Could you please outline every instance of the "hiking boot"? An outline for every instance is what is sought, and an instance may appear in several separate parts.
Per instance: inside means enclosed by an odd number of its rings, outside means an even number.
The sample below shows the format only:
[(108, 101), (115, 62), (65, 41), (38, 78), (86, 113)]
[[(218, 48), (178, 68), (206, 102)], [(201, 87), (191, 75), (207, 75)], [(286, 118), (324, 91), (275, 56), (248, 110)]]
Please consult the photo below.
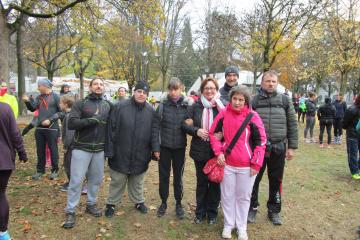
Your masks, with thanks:
[(52, 172), (48, 177), (49, 180), (54, 180), (58, 178), (58, 173), (56, 172)]
[(213, 217), (208, 219), (208, 224), (212, 225), (216, 224), (217, 220), (216, 217)]
[(43, 174), (45, 173), (37, 173), (33, 175), (32, 176), (33, 181), (34, 180), (38, 180), (45, 175)]
[(184, 218), (184, 214), (185, 214), (183, 206), (180, 204), (176, 204), (176, 210), (175, 208), (176, 215), (178, 219), (182, 219)]
[(62, 186), (61, 184), (60, 191), (65, 192), (69, 191), (68, 190), (69, 184), (68, 181), (66, 184), (65, 182)]
[(161, 217), (165, 215), (167, 207), (167, 204), (163, 202), (159, 207), (157, 213), (157, 217)]
[(148, 212), (148, 208), (146, 207), (144, 203), (139, 203), (135, 204), (135, 209), (142, 213), (142, 214), (146, 214)]
[(250, 223), (255, 223), (256, 219), (257, 209), (250, 208), (248, 214), (247, 222)]
[(107, 218), (112, 218), (115, 212), (115, 205), (110, 204), (106, 204), (105, 215)]
[(204, 219), (196, 216), (194, 219), (194, 223), (197, 224), (201, 224), (202, 223)]
[(268, 211), (268, 217), (271, 222), (275, 225), (282, 225), (282, 222), (281, 217), (279, 213), (274, 213), (270, 211)]
[(69, 229), (74, 227), (75, 225), (76, 217), (75, 213), (66, 213), (66, 218), (64, 223), (62, 227), (66, 229)]
[(360, 180), (360, 174), (356, 173), (358, 174), (352, 174), (352, 178), (355, 180)]
[(225, 239), (231, 239), (232, 237), (231, 232), (232, 234), (232, 230), (228, 228), (224, 228), (222, 232), (222, 238)]
[(102, 214), (101, 210), (97, 208), (95, 204), (93, 205), (87, 205), (86, 208), (85, 213), (87, 213), (94, 216), (94, 217), (98, 217), (102, 216)]

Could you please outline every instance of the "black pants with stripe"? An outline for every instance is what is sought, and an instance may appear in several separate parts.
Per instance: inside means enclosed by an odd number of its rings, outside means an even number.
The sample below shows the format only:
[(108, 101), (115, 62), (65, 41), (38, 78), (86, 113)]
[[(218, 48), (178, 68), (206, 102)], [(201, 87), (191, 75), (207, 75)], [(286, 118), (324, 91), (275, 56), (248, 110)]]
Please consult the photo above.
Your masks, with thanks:
[(46, 145), (47, 143), (50, 150), (51, 156), (51, 161), (52, 167), (51, 172), (58, 172), (59, 169), (58, 164), (58, 160), (59, 158), (57, 140), (59, 135), (58, 131), (60, 131), (57, 129), (36, 128), (35, 132), (35, 136), (38, 162), (37, 163), (37, 172), (40, 173), (45, 173), (46, 157)]
[(162, 202), (166, 202), (168, 198), (169, 194), (169, 187), (171, 166), (173, 170), (173, 181), (174, 195), (176, 202), (180, 203), (182, 199), (183, 195), (183, 176), (185, 161), (185, 148), (176, 149), (172, 149), (165, 147), (161, 147), (160, 155), (160, 159), (158, 163), (159, 169), (159, 192)]

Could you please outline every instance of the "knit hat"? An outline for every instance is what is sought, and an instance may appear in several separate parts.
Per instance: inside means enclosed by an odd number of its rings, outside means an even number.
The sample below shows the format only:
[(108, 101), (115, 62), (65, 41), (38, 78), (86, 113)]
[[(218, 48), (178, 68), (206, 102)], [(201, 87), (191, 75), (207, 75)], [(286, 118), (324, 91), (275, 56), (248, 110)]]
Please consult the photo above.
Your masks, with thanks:
[(148, 94), (150, 90), (150, 88), (147, 82), (143, 81), (139, 81), (135, 86), (134, 91), (138, 90), (139, 89), (143, 90)]
[(45, 78), (46, 79), (39, 79), (37, 82), (38, 86), (40, 85), (44, 86), (48, 88), (52, 88), (53, 85), (51, 81), (50, 80)]
[(238, 67), (234, 66), (228, 66), (227, 68), (226, 66), (225, 73), (225, 77), (230, 73), (234, 73), (238, 76), (236, 77), (239, 77), (239, 71)]

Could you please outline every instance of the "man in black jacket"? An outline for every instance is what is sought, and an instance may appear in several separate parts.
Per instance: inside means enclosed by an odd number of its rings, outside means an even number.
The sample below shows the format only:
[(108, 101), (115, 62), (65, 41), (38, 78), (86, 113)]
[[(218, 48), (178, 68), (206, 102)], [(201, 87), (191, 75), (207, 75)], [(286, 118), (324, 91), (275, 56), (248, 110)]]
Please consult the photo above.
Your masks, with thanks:
[(233, 87), (238, 85), (239, 71), (239, 69), (235, 66), (228, 66), (225, 70), (225, 79), (226, 81), (224, 85), (219, 91), (221, 100), (224, 105), (227, 105), (229, 101), (229, 93), (230, 91)]
[(68, 189), (67, 204), (65, 209), (66, 215), (66, 219), (63, 227), (68, 229), (74, 227), (75, 223), (75, 210), (80, 201), (81, 189), (82, 184), (86, 174), (88, 182), (88, 188), (86, 212), (96, 217), (100, 217), (102, 215), (100, 210), (96, 206), (97, 193), (103, 179), (104, 169), (104, 154), (105, 138), (107, 131), (107, 123), (111, 108), (111, 103), (103, 99), (104, 87), (104, 80), (95, 77), (90, 83), (90, 94), (84, 99), (76, 102), (71, 110), (68, 123), (68, 130), (76, 130), (72, 154), (71, 165), (71, 176)]
[(135, 203), (135, 208), (142, 213), (147, 213), (147, 208), (144, 203), (143, 189), (144, 177), (153, 153), (155, 158), (160, 158), (160, 148), (158, 130), (158, 123), (159, 119), (154, 110), (146, 101), (149, 91), (149, 85), (145, 82), (141, 81), (136, 84), (133, 97), (117, 104), (114, 108), (110, 118), (109, 133), (109, 138), (106, 147), (106, 156), (109, 157), (109, 162), (111, 181), (109, 187), (109, 194), (106, 205), (105, 216), (112, 217), (115, 211), (115, 205), (119, 203), (124, 192), (127, 182), (129, 196), (130, 200)]

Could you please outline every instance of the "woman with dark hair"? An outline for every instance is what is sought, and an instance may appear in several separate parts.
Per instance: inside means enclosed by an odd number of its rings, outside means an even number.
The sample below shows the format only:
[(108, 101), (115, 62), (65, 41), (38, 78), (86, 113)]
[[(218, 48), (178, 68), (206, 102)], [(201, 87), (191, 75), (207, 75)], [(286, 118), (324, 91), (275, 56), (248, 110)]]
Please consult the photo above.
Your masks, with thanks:
[[(258, 114), (250, 108), (249, 104), (250, 98), (250, 92), (246, 86), (236, 86), (231, 89), (229, 96), (230, 104), (227, 105), (226, 110), (220, 112), (215, 119), (210, 131), (211, 146), (218, 160), (218, 164), (225, 165), (223, 181), (221, 183), (221, 203), (224, 215), (224, 225), (222, 237), (226, 239), (231, 239), (231, 235), (232, 229), (237, 228), (239, 240), (247, 240), (247, 223), (248, 213), (253, 185), (257, 174), (262, 167), (266, 143), (266, 135), (264, 126), (262, 121)], [(252, 114), (249, 122), (237, 140), (231, 152), (225, 156), (225, 151), (250, 113)], [(216, 129), (222, 129), (224, 142), (213, 135)]]
[(324, 147), (323, 142), (323, 136), (325, 128), (326, 128), (327, 134), (328, 135), (327, 148), (330, 148), (331, 140), (331, 131), (334, 119), (336, 114), (336, 110), (334, 106), (331, 104), (331, 100), (328, 96), (325, 99), (325, 104), (321, 105), (317, 113), (318, 119), (320, 122), (320, 132), (319, 139), (320, 147), (322, 148)]
[(6, 240), (11, 239), (7, 230), (9, 217), (9, 205), (6, 196), (6, 190), (9, 179), (12, 172), (15, 168), (15, 150), (17, 151), (20, 159), (20, 161), (27, 162), (27, 156), (23, 145), (23, 141), (15, 119), (12, 111), (8, 104), (0, 103), (0, 150), (1, 154), (0, 163), (0, 240)]
[(189, 126), (184, 130), (192, 136), (190, 151), (190, 156), (194, 159), (196, 170), (197, 183), (196, 190), (196, 200), (197, 204), (196, 209), (196, 215), (194, 220), (196, 224), (202, 223), (207, 216), (209, 224), (215, 224), (217, 219), (218, 207), (220, 200), (220, 187), (218, 183), (210, 182), (207, 177), (203, 172), (203, 169), (209, 159), (214, 158), (214, 153), (211, 147), (209, 139), (209, 131), (214, 119), (221, 109), (224, 109), (224, 106), (220, 100), (219, 87), (217, 81), (213, 78), (209, 77), (202, 81), (200, 88), (201, 95), (198, 101), (192, 105), (189, 109), (187, 122)]
[(360, 94), (355, 99), (354, 104), (346, 110), (343, 121), (343, 126), (342, 124), (343, 129), (346, 129), (346, 138), (347, 150), (348, 162), (352, 178), (356, 180), (360, 180), (360, 176), (359, 172), (360, 166), (360, 135), (356, 131), (356, 126), (360, 118)]

